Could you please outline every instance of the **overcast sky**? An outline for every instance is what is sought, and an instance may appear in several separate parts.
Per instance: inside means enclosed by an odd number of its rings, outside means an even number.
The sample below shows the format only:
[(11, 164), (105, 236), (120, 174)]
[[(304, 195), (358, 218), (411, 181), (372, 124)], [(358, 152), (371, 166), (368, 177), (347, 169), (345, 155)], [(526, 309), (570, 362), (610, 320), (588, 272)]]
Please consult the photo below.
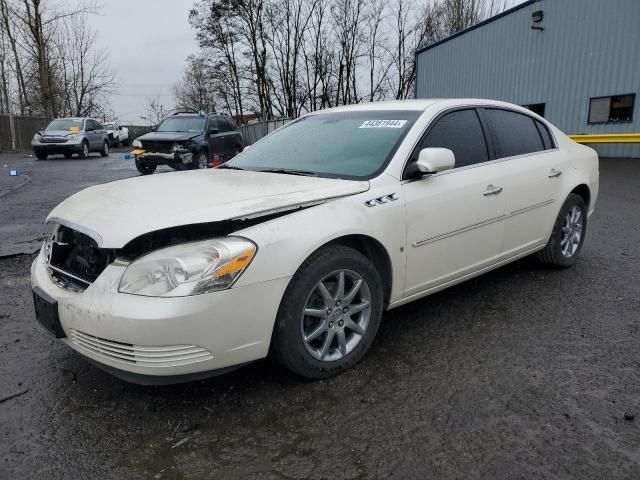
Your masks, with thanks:
[(188, 12), (193, 4), (193, 0), (108, 0), (103, 3), (102, 13), (98, 15), (91, 15), (89, 20), (98, 33), (97, 40), (101, 46), (108, 49), (111, 67), (118, 79), (118, 86), (112, 99), (112, 107), (122, 123), (146, 123), (138, 117), (144, 114), (150, 97), (161, 94), (161, 101), (169, 108), (174, 106), (170, 86), (178, 78), (184, 66), (186, 57), (198, 50), (195, 34), (188, 22)]
[[(194, 0), (107, 0), (102, 3), (102, 14), (91, 15), (89, 20), (98, 33), (99, 46), (108, 49), (111, 67), (118, 79), (118, 86), (112, 98), (112, 107), (121, 123), (140, 124), (147, 123), (139, 117), (145, 114), (149, 99), (159, 95), (162, 103), (168, 108), (173, 108), (173, 96), (171, 92), (171, 84), (176, 81), (183, 69), (186, 57), (198, 51), (195, 35), (188, 22), (188, 14)], [(510, 7), (523, 0), (506, 0), (506, 5)]]

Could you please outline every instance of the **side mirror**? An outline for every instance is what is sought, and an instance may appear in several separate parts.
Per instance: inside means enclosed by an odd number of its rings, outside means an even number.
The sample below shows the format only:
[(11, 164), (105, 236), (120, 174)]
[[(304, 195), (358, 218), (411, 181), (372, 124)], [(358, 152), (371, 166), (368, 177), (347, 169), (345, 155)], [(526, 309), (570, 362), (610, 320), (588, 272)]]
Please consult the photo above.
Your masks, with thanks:
[(213, 127), (209, 129), (209, 133), (210, 135), (214, 135), (219, 133), (219, 130), (216, 128)]
[(455, 164), (455, 155), (451, 150), (444, 148), (429, 147), (421, 150), (416, 164), (418, 171), (423, 174), (432, 174), (454, 168)]

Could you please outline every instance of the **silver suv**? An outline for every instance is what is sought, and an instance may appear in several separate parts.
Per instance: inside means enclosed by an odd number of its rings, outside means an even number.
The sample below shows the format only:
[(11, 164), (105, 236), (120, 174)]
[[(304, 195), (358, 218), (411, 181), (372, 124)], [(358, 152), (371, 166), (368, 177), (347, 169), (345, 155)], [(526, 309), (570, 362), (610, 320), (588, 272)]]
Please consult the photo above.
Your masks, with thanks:
[(53, 120), (46, 128), (36, 133), (31, 143), (34, 153), (39, 160), (45, 160), (50, 154), (62, 154), (68, 159), (76, 152), (80, 158), (87, 158), (90, 152), (98, 152), (104, 157), (109, 156), (109, 140), (107, 132), (99, 122), (91, 118), (61, 118)]

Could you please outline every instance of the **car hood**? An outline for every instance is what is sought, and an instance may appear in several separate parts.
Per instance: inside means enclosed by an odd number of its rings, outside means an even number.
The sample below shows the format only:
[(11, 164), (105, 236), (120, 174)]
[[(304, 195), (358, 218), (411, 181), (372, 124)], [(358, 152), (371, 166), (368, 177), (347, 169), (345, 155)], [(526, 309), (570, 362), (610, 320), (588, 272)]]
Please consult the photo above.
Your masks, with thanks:
[(122, 248), (129, 242), (143, 234), (171, 227), (236, 219), (252, 218), (272, 213), (284, 211), (366, 191), (369, 187), (369, 182), (299, 176), (261, 172), (214, 169), (203, 171), (185, 171), (138, 177), (90, 187), (77, 193), (61, 203), (50, 213), (46, 223), (60, 223), (91, 236), (102, 248)]
[(176, 142), (189, 140), (198, 136), (202, 134), (202, 132), (151, 132), (137, 138), (141, 141), (159, 141)]
[(81, 133), (80, 131), (76, 132), (74, 132), (67, 130), (48, 130), (44, 131), (44, 130), (39, 133), (43, 136), (51, 137), (49, 136), (58, 137), (64, 137), (71, 134), (77, 133)]

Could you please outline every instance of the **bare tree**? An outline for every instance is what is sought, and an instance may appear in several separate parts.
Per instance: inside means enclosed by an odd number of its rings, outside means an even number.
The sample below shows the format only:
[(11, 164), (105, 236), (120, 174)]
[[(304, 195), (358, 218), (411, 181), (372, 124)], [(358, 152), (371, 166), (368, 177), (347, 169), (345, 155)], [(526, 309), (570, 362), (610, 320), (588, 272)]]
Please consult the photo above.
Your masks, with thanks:
[(455, 33), (471, 26), (479, 22), (504, 10), (506, 4), (505, 0), (443, 0), (439, 7), (441, 13), (442, 25), (445, 35), (449, 35)]
[(209, 111), (216, 111), (216, 91), (214, 87), (214, 79), (204, 58), (195, 56), (192, 56), (187, 59), (187, 64), (184, 72), (181, 78), (173, 86), (173, 92), (177, 109), (185, 109)]
[(57, 62), (52, 68), (50, 74), (55, 81), (53, 89), (56, 109), (61, 115), (83, 116), (96, 115), (105, 107), (107, 97), (112, 91), (116, 83), (115, 78), (108, 65), (108, 59), (106, 51), (93, 49), (97, 33), (88, 26), (86, 14), (78, 14), (64, 19), (54, 43), (57, 54)]

